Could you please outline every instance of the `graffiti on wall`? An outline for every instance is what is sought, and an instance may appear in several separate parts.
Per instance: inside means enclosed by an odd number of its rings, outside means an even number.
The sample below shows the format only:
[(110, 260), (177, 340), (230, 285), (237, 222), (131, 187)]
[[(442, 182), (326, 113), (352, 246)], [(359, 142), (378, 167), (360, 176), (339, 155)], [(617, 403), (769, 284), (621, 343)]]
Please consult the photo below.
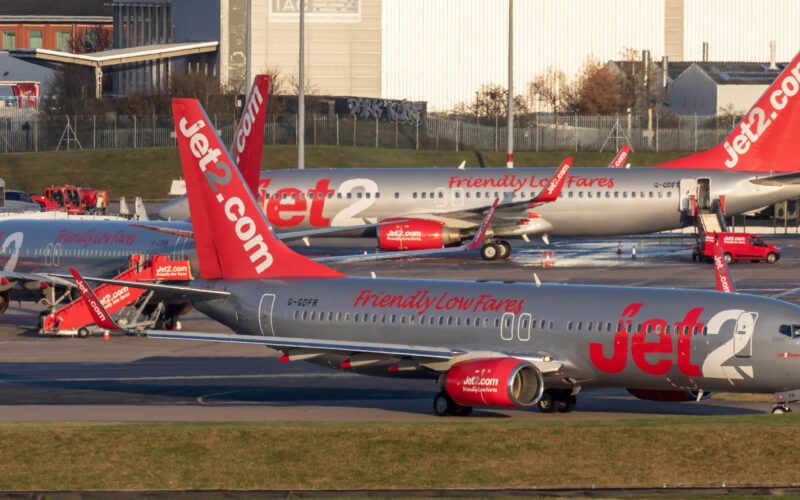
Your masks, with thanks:
[(406, 125), (420, 125), (424, 114), (425, 108), (424, 102), (418, 102), (384, 99), (368, 98), (350, 97), (346, 99), (349, 112), (359, 118), (395, 122)]

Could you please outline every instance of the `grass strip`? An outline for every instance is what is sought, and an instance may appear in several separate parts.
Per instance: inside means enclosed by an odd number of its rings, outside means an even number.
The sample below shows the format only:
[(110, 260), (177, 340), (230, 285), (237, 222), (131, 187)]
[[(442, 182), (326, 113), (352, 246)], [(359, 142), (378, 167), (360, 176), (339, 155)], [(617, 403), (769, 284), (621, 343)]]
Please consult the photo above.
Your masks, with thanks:
[[(119, 149), (29, 153), (12, 153), (0, 155), (0, 177), (5, 180), (7, 189), (19, 189), (38, 194), (51, 185), (69, 184), (108, 190), (112, 201), (124, 195), (129, 199), (139, 195), (146, 200), (166, 200), (171, 181), (182, 176), (177, 148), (138, 148), (134, 149)], [(505, 167), (505, 152), (447, 151), (439, 152), (356, 147), (308, 146), (306, 150), (306, 164), (308, 168), (403, 167), (437, 166), (454, 167), (465, 161), (470, 168), (482, 165)], [(575, 156), (574, 166), (606, 166), (614, 153), (578, 152), (564, 151), (560, 152), (515, 152), (515, 164), (519, 166), (556, 166), (567, 156)], [(262, 169), (288, 169), (297, 167), (297, 150), (295, 146), (277, 146), (265, 145), (262, 163)], [(630, 158), (638, 165), (651, 165), (685, 155), (685, 153), (656, 154), (642, 153)]]
[(76, 489), (306, 489), (507, 487), (586, 486), (653, 486), (719, 482), (755, 484), (800, 483), (800, 448), (796, 446), (800, 416), (759, 415), (728, 417), (668, 417), (628, 420), (523, 422), (449, 419), (434, 423), (173, 423), (138, 424), (21, 422), (0, 423), (0, 490)]

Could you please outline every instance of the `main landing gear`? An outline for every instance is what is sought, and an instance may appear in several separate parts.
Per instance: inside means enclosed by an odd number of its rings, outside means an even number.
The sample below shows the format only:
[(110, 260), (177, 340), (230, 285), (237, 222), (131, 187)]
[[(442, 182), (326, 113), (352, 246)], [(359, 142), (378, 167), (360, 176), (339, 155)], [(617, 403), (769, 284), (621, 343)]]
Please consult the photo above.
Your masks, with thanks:
[(780, 414), (791, 413), (792, 411), (788, 404), (784, 403), (777, 403), (773, 405), (771, 412), (773, 414)]
[(571, 412), (575, 409), (577, 400), (575, 395), (573, 395), (571, 389), (546, 389), (538, 403), (539, 410), (543, 413), (552, 413), (556, 412), (567, 413)]
[(439, 416), (468, 416), (472, 411), (472, 407), (464, 406), (460, 405), (453, 401), (447, 393), (442, 391), (435, 396), (433, 403), (435, 413)]
[(497, 240), (484, 243), (481, 249), (481, 255), (484, 260), (508, 259), (511, 255), (511, 246), (506, 240)]

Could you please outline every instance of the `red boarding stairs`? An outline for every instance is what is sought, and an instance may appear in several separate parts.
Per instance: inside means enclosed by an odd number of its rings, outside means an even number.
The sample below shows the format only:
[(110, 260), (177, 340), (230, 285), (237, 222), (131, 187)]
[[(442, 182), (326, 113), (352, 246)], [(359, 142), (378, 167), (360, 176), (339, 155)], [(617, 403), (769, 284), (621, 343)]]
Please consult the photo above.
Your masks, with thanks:
[[(147, 261), (142, 255), (130, 255), (130, 268), (113, 278), (118, 280), (151, 282), (160, 281), (187, 281), (192, 279), (190, 266), (188, 260), (172, 261), (165, 255), (155, 255)], [(87, 326), (94, 324), (85, 299), (81, 297), (44, 317), (41, 333), (60, 334), (76, 333), (80, 336), (86, 336), (88, 332)], [(127, 306), (134, 304), (147, 290), (110, 284), (104, 284), (93, 290), (98, 298), (108, 312), (112, 315)]]

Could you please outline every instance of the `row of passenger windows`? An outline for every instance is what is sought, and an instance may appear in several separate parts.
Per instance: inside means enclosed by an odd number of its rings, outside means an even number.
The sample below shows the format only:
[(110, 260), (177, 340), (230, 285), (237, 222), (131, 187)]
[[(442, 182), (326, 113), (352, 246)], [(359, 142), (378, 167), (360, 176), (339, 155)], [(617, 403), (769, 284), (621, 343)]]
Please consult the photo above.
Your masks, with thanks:
[[(435, 315), (428, 315), (385, 313), (362, 313), (311, 311), (300, 311), (294, 310), (293, 319), (315, 321), (361, 323), (405, 324), (412, 325), (480, 327), (487, 328), (491, 327), (499, 328), (502, 320), (498, 317), (492, 319), (485, 317), (470, 317)], [(554, 321), (536, 320), (531, 322), (531, 327), (544, 329), (547, 325), (552, 330)], [(524, 328), (528, 328), (528, 319), (524, 318), (525, 323)]]
[[(596, 191), (566, 191), (566, 197), (571, 198), (575, 197), (582, 198), (612, 198), (656, 198), (672, 198), (672, 191), (659, 191), (655, 192), (633, 191), (612, 191)], [(468, 191), (463, 193), (463, 197), (467, 199), (473, 198), (478, 199), (512, 198), (529, 199), (536, 197), (539, 193), (533, 192), (482, 192), (478, 191), (473, 193)], [(350, 199), (355, 198), (380, 199), (380, 192), (367, 192), (359, 191), (345, 193), (339, 192), (335, 194), (335, 199)], [(314, 192), (289, 194), (285, 192), (280, 195), (276, 192), (271, 195), (267, 191), (264, 198), (281, 199), (315, 199)], [(444, 198), (444, 190), (434, 192), (412, 192), (412, 199), (425, 199)], [(328, 193), (325, 197), (323, 192), (316, 192), (316, 199), (334, 199), (334, 193)], [(462, 198), (462, 192), (457, 190), (452, 192), (453, 198)], [(399, 199), (401, 194), (395, 191), (394, 198)], [(565, 193), (563, 191), (559, 197), (564, 197)]]
[[(601, 333), (606, 332), (611, 332), (613, 327), (611, 322), (588, 322), (576, 321), (578, 322), (568, 321), (566, 330), (570, 331), (574, 330), (578, 331), (595, 332)], [(672, 325), (666, 324), (664, 331), (667, 335), (673, 333), (687, 335), (707, 335), (707, 327), (699, 328), (699, 326), (694, 324), (691, 328), (687, 325), (676, 324)], [(642, 324), (627, 324), (627, 331), (630, 333), (638, 333), (642, 331)], [(645, 327), (645, 333), (656, 333), (656, 329), (654, 325), (650, 324)], [(621, 322), (616, 322), (615, 332), (622, 332), (622, 327)]]

